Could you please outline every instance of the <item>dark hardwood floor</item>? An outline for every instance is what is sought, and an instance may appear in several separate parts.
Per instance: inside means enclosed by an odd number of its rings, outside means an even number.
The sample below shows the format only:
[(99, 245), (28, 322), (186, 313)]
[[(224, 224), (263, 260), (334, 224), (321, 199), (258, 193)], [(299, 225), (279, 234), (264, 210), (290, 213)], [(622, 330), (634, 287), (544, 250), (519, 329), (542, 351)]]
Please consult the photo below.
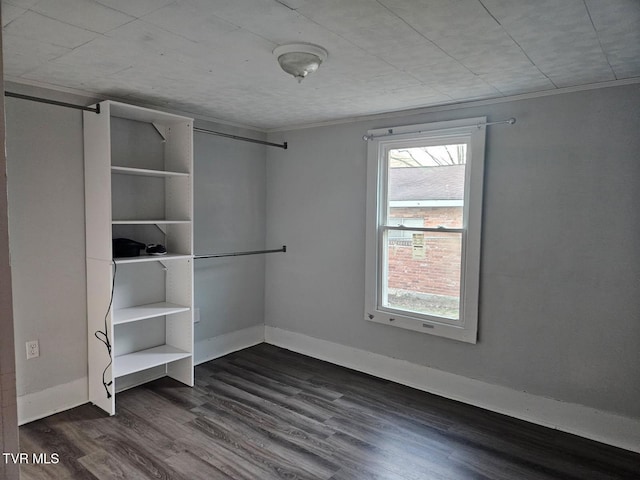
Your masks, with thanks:
[(116, 417), (108, 417), (93, 405), (85, 405), (20, 427), (21, 450), (28, 453), (58, 453), (59, 464), (22, 466), (22, 479), (169, 479), (192, 480), (239, 479), (263, 480), (276, 479), (384, 479), (395, 480), (420, 479), (464, 480), (469, 479), (577, 479), (640, 479), (640, 455), (629, 452), (455, 402), (263, 344), (196, 367), (196, 388), (188, 388), (167, 378), (118, 394)]

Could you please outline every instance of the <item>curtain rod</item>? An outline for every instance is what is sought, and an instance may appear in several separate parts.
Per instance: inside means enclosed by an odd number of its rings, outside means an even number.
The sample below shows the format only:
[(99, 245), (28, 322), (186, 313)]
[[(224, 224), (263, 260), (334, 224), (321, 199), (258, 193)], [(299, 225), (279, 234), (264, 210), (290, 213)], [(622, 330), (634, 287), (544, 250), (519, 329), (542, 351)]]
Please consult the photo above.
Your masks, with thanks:
[[(403, 132), (395, 133), (393, 128), (389, 128), (387, 133), (378, 135), (365, 135), (361, 138), (366, 141), (372, 140), (378, 138), (396, 135), (415, 134), (420, 133), (424, 133), (432, 130), (423, 130), (407, 132)], [(508, 124), (512, 125), (516, 123), (516, 118), (512, 117), (506, 120), (490, 122), (479, 123), (475, 126), (478, 128), (501, 124)], [(461, 128), (459, 127), (451, 127), (454, 129)]]
[(96, 108), (84, 106), (63, 102), (47, 99), (41, 97), (37, 97), (26, 95), (5, 91), (4, 94), (6, 97), (10, 97), (42, 103), (50, 104), (59, 106), (81, 110), (94, 112), (98, 115), (100, 112), (99, 103)]
[(260, 144), (270, 146), (281, 148), (287, 150), (288, 146), (287, 142), (280, 144), (265, 141), (231, 134), (210, 130), (195, 127), (192, 129), (196, 132), (214, 135), (220, 136), (237, 140)]
[(193, 259), (219, 258), (222, 257), (239, 256), (259, 254), (274, 253), (285, 252), (288, 250), (285, 244), (281, 249), (263, 250), (253, 251), (237, 252), (216, 254), (198, 255), (194, 255)]

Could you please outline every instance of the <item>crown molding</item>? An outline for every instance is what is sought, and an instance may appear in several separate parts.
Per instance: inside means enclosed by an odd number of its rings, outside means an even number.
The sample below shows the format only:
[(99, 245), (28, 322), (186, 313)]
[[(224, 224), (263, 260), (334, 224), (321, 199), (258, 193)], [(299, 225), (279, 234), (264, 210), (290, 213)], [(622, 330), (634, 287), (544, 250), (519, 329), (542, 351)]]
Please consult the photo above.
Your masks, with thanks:
[(501, 97), (496, 97), (485, 99), (442, 104), (395, 111), (348, 117), (312, 123), (273, 128), (265, 130), (267, 134), (337, 125), (358, 122), (397, 118), (415, 115), (421, 115), (446, 111), (505, 103), (584, 91), (629, 85), (640, 84), (640, 76), (632, 78), (552, 89)]
[(84, 98), (90, 104), (96, 103), (105, 100), (112, 100), (137, 106), (159, 110), (169, 113), (188, 117), (192, 118), (196, 121), (212, 123), (262, 133), (267, 133), (267, 129), (224, 120), (219, 118), (166, 107), (166, 106), (143, 102), (133, 97), (125, 97), (101, 94), (74, 88), (51, 84), (37, 81), (14, 77), (8, 75), (4, 77), (5, 83), (5, 90), (11, 91), (13, 86), (28, 88), (36, 88)]
[(397, 118), (414, 115), (418, 115), (512, 102), (598, 89), (640, 84), (640, 77), (565, 87), (515, 95), (485, 99), (450, 103), (386, 112), (382, 112), (365, 115), (359, 115), (318, 122), (299, 124), (274, 128), (264, 128), (243, 124), (205, 115), (174, 109), (139, 101), (134, 98), (128, 97), (107, 96), (98, 93), (9, 76), (5, 76), (5, 81), (20, 86), (44, 89), (82, 97), (90, 99), (92, 103), (104, 100), (114, 100), (132, 104), (143, 107), (157, 109), (171, 113), (191, 117), (197, 121), (208, 122), (267, 134), (337, 125), (358, 122)]

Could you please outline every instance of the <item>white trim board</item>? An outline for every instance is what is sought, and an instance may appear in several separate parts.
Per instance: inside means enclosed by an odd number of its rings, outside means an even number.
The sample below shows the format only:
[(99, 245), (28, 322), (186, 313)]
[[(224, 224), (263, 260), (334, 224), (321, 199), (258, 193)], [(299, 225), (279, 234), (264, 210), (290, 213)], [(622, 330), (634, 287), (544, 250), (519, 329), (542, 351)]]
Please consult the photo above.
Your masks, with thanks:
[(194, 347), (194, 365), (198, 365), (206, 362), (226, 355), (264, 342), (265, 329), (263, 325), (258, 325), (240, 330), (202, 340), (196, 341)]
[(93, 99), (92, 104), (104, 100), (113, 100), (141, 106), (147, 108), (159, 109), (166, 112), (194, 118), (195, 121), (209, 122), (269, 134), (350, 123), (397, 118), (415, 115), (422, 115), (438, 112), (483, 106), (562, 94), (605, 88), (636, 84), (640, 83), (640, 77), (633, 77), (624, 79), (549, 89), (533, 92), (481, 99), (446, 103), (435, 105), (418, 107), (400, 110), (385, 111), (362, 115), (357, 115), (298, 125), (292, 125), (273, 128), (252, 126), (243, 124), (206, 115), (164, 108), (155, 104), (142, 103), (134, 97), (106, 97), (102, 94), (82, 90), (76, 88), (60, 86), (13, 76), (5, 76), (5, 89), (10, 91), (13, 85), (43, 89)]
[[(84, 377), (65, 384), (59, 385), (40, 391), (17, 397), (18, 415), (18, 424), (22, 425), (88, 403), (88, 378)], [(199, 341), (195, 343), (194, 364), (199, 364), (260, 343), (264, 343), (264, 325), (260, 325)], [(151, 369), (121, 378), (117, 385), (116, 391), (120, 392), (166, 376), (166, 372), (160, 372), (156, 369)]]
[[(145, 102), (134, 97), (109, 96), (99, 93), (87, 91), (71, 87), (67, 87), (11, 76), (5, 76), (5, 90), (11, 91), (15, 85), (18, 89), (25, 88), (33, 88), (51, 91), (75, 96), (82, 97), (88, 101), (88, 105), (106, 100), (110, 100), (137, 106), (163, 111), (163, 112), (193, 118), (195, 122), (205, 122), (232, 127), (255, 131), (259, 133), (267, 133), (266, 129), (259, 127), (251, 126), (206, 115), (192, 113), (181, 110), (177, 110)], [(63, 99), (52, 98), (53, 100), (68, 101)], [(28, 95), (34, 95), (33, 91), (32, 93), (23, 93)], [(16, 93), (22, 93), (24, 92), (13, 92)]]
[(114, 386), (115, 384), (115, 393), (118, 394), (122, 392), (142, 385), (167, 376), (166, 369), (166, 365), (160, 365), (155, 367), (137, 372), (124, 376), (115, 379)]
[(640, 453), (640, 419), (629, 418), (577, 404), (568, 403), (519, 391), (396, 359), (278, 328), (265, 326), (265, 342), (286, 349), (431, 393), (540, 425), (556, 429), (607, 444)]
[(88, 378), (84, 377), (68, 383), (56, 386), (40, 391), (20, 396), (17, 397), (18, 415), (18, 425), (22, 425), (84, 404), (89, 402), (88, 393)]
[(631, 78), (572, 86), (547, 89), (533, 92), (473, 100), (456, 101), (434, 105), (360, 115), (304, 124), (265, 129), (266, 133), (271, 134), (306, 129), (360, 122), (399, 118), (417, 115), (424, 115), (439, 112), (478, 107), (537, 98), (598, 89), (636, 84), (640, 83), (640, 77), (631, 77)]
[[(199, 364), (263, 342), (402, 384), (424, 391), (520, 419), (640, 453), (640, 420), (621, 416), (576, 404), (563, 402), (491, 384), (354, 348), (273, 327), (259, 325), (196, 342), (194, 363)], [(84, 377), (68, 383), (18, 397), (18, 423), (21, 425), (88, 403), (88, 379)]]

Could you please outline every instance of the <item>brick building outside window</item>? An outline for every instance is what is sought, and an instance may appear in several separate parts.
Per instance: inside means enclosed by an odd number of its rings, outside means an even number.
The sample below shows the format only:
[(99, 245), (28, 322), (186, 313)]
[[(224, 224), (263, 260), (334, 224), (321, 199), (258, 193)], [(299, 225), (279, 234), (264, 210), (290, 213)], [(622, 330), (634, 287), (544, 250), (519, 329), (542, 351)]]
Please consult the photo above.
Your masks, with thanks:
[(389, 231), (388, 293), (390, 304), (403, 307), (413, 311), (437, 312), (444, 317), (457, 318), (458, 297), (460, 290), (460, 257), (461, 247), (459, 235), (442, 233), (433, 234), (412, 232), (410, 227), (442, 227), (457, 228), (462, 227), (465, 165), (447, 165), (443, 166), (420, 166), (389, 169), (389, 225), (404, 225), (408, 230)]

